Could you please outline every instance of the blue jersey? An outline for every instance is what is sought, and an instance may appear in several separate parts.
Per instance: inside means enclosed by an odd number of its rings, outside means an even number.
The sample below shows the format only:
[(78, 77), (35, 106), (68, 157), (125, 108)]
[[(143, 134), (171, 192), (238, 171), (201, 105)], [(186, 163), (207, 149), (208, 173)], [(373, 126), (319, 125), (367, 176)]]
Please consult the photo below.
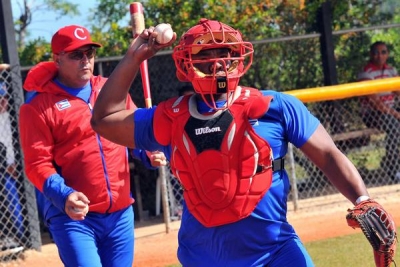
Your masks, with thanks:
[[(273, 178), (271, 187), (261, 200), (251, 215), (237, 222), (215, 227), (205, 227), (201, 224), (190, 214), (184, 205), (181, 226), (179, 232), (179, 242), (178, 257), (183, 266), (263, 266), (273, 260), (273, 256), (290, 240), (297, 240), (298, 237), (293, 228), (287, 221), (287, 200), (290, 189), (289, 177), (284, 169), (273, 173)], [(320, 123), (318, 119), (310, 113), (303, 103), (293, 96), (272, 91), (262, 91), (263, 95), (272, 95), (273, 99), (266, 114), (257, 120), (253, 120), (252, 124), (257, 134), (267, 140), (273, 151), (274, 159), (280, 158), (286, 155), (289, 142), (297, 147), (301, 147), (315, 131)], [(169, 159), (170, 153), (170, 148), (161, 146), (154, 138), (152, 120), (155, 109), (138, 109), (135, 114), (135, 123), (141, 127), (135, 127), (135, 142), (137, 147), (151, 151), (162, 150)]]

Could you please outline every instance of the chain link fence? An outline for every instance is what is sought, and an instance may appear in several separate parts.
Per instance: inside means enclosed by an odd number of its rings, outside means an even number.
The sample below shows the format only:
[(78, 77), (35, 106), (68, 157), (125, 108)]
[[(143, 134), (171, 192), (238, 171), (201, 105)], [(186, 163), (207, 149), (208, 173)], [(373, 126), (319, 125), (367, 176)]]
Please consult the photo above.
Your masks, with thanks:
[[(394, 184), (400, 182), (400, 163), (398, 155), (399, 147), (399, 143), (395, 137), (399, 135), (399, 120), (384, 121), (380, 124), (373, 124), (362, 110), (362, 104), (366, 97), (355, 97), (343, 100), (313, 103), (308, 105), (310, 111), (318, 117), (331, 135), (334, 141), (338, 147), (356, 166), (368, 187), (375, 187)], [(295, 166), (294, 170), (289, 170), (290, 175), (295, 176), (297, 183), (298, 196), (300, 199), (321, 196), (338, 192), (331, 185), (326, 178), (297, 148), (293, 150)], [(381, 116), (380, 112), (372, 109), (370, 112), (375, 115)]]
[(11, 68), (0, 70), (0, 215), (1, 219), (0, 238), (0, 262), (7, 261), (23, 256), (23, 251), (28, 248), (40, 249), (41, 237), (37, 218), (35, 197), (32, 185), (24, 178), (24, 174), (21, 162), (21, 155), (19, 145), (17, 114), (19, 105), (23, 102), (16, 90), (21, 90), (13, 84)]

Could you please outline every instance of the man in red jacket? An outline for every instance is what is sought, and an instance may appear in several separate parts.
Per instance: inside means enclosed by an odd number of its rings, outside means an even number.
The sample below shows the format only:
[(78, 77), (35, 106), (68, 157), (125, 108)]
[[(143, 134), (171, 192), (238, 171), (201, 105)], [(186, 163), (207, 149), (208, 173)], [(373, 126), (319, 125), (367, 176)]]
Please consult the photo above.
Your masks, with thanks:
[[(92, 108), (100, 90), (107, 78), (93, 75), (95, 51), (101, 45), (92, 41), (87, 29), (76, 24), (61, 28), (54, 35), (51, 42), (53, 62), (42, 62), (31, 68), (23, 87), (29, 92), (35, 92), (20, 109), (20, 134), (27, 176), (44, 198), (43, 215), (58, 249), (60, 257), (65, 266), (86, 266), (90, 267), (111, 266), (133, 266), (134, 229), (133, 200), (130, 191), (130, 179), (127, 148), (111, 142), (101, 137), (92, 130), (90, 123)], [(136, 109), (129, 97), (126, 102), (126, 109)]]

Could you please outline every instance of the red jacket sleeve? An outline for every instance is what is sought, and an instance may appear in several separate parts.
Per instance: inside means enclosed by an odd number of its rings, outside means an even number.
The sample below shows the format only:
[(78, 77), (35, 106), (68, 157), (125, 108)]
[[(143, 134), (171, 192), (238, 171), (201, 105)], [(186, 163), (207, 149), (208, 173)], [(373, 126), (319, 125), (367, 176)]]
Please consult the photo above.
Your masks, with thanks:
[(32, 106), (28, 104), (23, 104), (20, 109), (19, 125), (21, 146), (23, 150), (24, 156), (25, 171), (28, 178), (41, 192), (45, 181), (50, 175), (57, 173), (53, 165), (53, 158), (52, 153), (54, 144), (51, 132), (44, 119)]

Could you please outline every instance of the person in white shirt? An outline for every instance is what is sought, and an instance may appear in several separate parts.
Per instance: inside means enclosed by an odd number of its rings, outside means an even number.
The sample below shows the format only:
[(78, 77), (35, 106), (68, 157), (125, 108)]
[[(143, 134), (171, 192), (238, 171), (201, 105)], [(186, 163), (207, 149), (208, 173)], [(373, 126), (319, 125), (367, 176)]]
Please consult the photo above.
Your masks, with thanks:
[(0, 141), (6, 148), (6, 152), (7, 172), (10, 174), (14, 174), (15, 164), (15, 158), (14, 149), (12, 141), (12, 133), (10, 115), (7, 109), (8, 105), (8, 99), (5, 82), (0, 82), (0, 137)]

